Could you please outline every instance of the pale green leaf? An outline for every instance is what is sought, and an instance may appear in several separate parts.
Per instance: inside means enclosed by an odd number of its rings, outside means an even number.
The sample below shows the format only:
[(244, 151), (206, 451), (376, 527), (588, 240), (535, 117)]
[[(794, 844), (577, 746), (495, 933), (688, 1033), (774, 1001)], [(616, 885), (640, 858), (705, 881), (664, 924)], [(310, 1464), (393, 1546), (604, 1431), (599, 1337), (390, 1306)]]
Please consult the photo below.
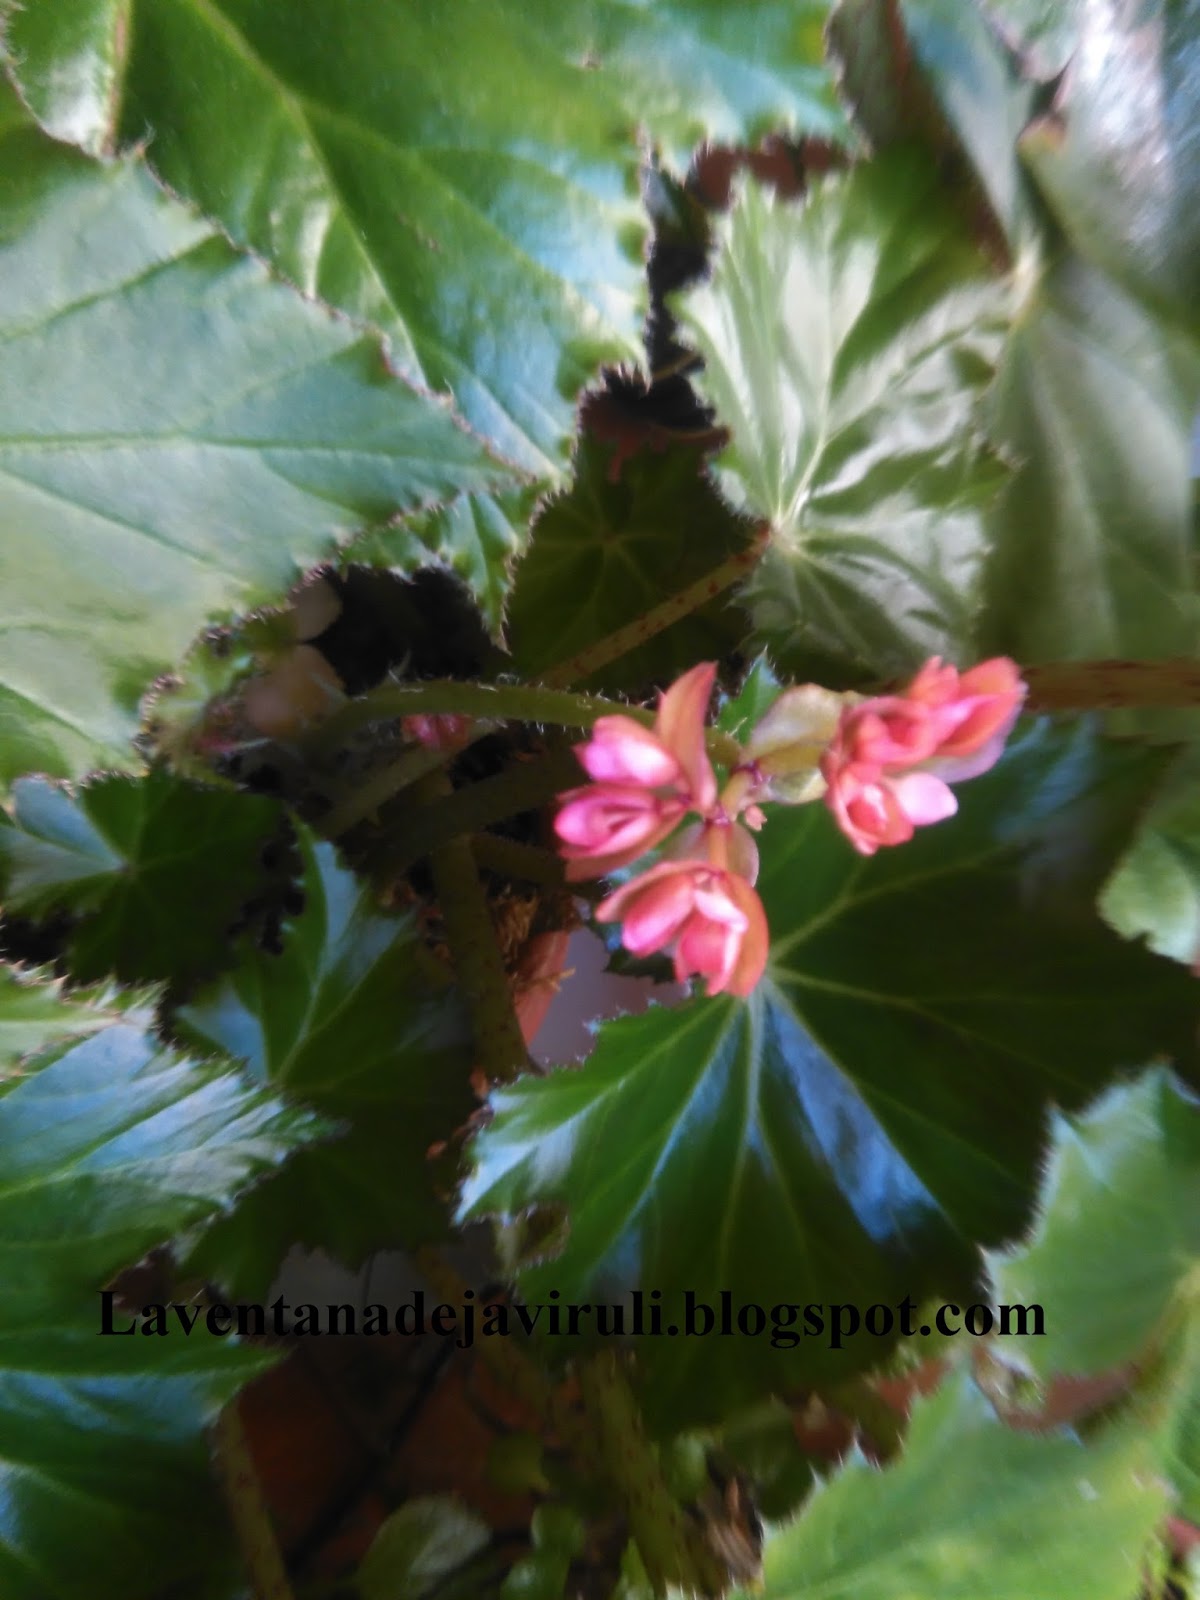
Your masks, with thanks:
[(699, 387), (732, 438), (716, 459), (717, 479), (735, 508), (770, 521), (772, 545), (742, 592), (758, 632), (781, 667), (851, 676), (898, 675), (934, 653), (959, 659), (968, 653), (986, 545), (981, 517), (1003, 474), (981, 439), (979, 403), (1000, 348), (1005, 296), (937, 191), (937, 173), (929, 162), (901, 152), (822, 183), (801, 206), (781, 204), (750, 184), (719, 231), (720, 246), (711, 281), (683, 297), (679, 308), (686, 335), (706, 359)]
[(0, 199), (0, 578), (7, 623), (0, 637), (0, 783), (29, 768), (71, 776), (100, 764), (129, 766), (139, 698), (157, 675), (169, 669), (208, 619), (280, 598), (297, 576), (362, 526), (472, 487), (512, 480), (441, 407), (390, 375), (377, 342), (302, 300), (156, 186), (135, 159), (100, 165), (52, 142), (24, 120), (6, 86), (0, 85), (0, 161), (7, 175)]
[(510, 458), (539, 473), (560, 474), (576, 395), (603, 362), (637, 357), (643, 295), (643, 216), (636, 185), (641, 131), (681, 161), (705, 138), (737, 143), (783, 127), (841, 138), (845, 126), (820, 54), (821, 0), (666, 0), (651, 6), (604, 0), (460, 0), (451, 16), (418, 0), (294, 0), (285, 10), (268, 0), (24, 0), (9, 19), (10, 45), (24, 91), (50, 129), (97, 146), (152, 137), (149, 159), (165, 179), (304, 290), (384, 329), (405, 373), (452, 392), (466, 417)]
[(761, 1600), (1003, 1600), (1128, 1600), (1139, 1591), (1147, 1551), (1168, 1503), (1165, 1487), (1156, 1479), (1152, 1442), (1135, 1429), (1113, 1429), (1087, 1447), (1064, 1431), (1040, 1437), (1003, 1428), (978, 1390), (958, 1376), (933, 1397), (917, 1403), (903, 1454), (881, 1471), (857, 1452), (811, 1499), (795, 1522), (767, 1534)]

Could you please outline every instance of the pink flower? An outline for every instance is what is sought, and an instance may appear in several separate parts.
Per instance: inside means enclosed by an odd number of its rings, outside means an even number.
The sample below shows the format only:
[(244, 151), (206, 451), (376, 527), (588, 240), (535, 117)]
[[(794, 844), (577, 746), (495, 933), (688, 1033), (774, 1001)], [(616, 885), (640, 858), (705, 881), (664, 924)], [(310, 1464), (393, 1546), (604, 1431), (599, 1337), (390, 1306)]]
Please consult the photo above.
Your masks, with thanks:
[(553, 823), (560, 842), (560, 853), (568, 861), (567, 874), (568, 881), (601, 875), (627, 864), (667, 836), (685, 812), (682, 800), (629, 784), (599, 783), (572, 790), (560, 797), (561, 805)]
[(702, 663), (682, 676), (660, 699), (653, 731), (623, 715), (601, 717), (594, 725), (590, 741), (575, 748), (580, 760), (590, 777), (598, 781), (654, 788), (672, 787), (686, 799), (688, 807), (706, 813), (714, 806), (717, 795), (716, 779), (705, 749), (705, 718), (716, 672), (716, 663)]
[(916, 828), (954, 815), (958, 805), (947, 783), (976, 776), (993, 765), (1020, 710), (1026, 689), (1013, 662), (1006, 658), (992, 658), (962, 674), (932, 657), (902, 694), (863, 699), (843, 711), (834, 737), (820, 764), (826, 787), (825, 799), (839, 826), (861, 854), (871, 855), (881, 846), (908, 841)]
[(873, 855), (880, 845), (894, 845), (911, 840), (915, 827), (943, 820), (957, 811), (957, 802), (951, 790), (941, 779), (929, 773), (916, 772), (890, 777), (869, 764), (852, 762), (826, 771), (826, 801), (841, 829), (861, 855)]
[(752, 991), (765, 970), (769, 939), (765, 913), (754, 888), (733, 872), (698, 861), (661, 862), (607, 897), (596, 910), (598, 919), (622, 922), (622, 942), (632, 954), (643, 956), (674, 946), (675, 973), (680, 982), (692, 974), (704, 977), (710, 997), (724, 991), (744, 997)]

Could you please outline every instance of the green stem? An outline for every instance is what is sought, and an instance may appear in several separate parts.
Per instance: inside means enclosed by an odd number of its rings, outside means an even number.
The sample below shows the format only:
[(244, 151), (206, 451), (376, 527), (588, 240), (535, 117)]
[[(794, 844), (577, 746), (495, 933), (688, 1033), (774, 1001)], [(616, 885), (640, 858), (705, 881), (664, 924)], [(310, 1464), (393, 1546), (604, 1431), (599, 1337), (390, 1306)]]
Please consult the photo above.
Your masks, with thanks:
[[(528, 1065), (528, 1052), (513, 1005), (512, 991), (497, 941), (489, 907), (468, 838), (450, 837), (429, 852), (432, 874), (453, 966), (469, 1010), (477, 1064), (492, 1082), (512, 1082)], [(440, 773), (421, 781), (430, 798), (450, 793), (448, 779)]]
[(617, 1354), (610, 1349), (578, 1364), (579, 1386), (585, 1413), (594, 1433), (597, 1451), (605, 1472), (620, 1495), (648, 1577), (657, 1594), (663, 1595), (673, 1583), (692, 1593), (721, 1594), (729, 1577), (670, 1491), (656, 1455), (644, 1431), (640, 1410), (618, 1363)]
[(761, 526), (751, 543), (698, 580), (653, 607), (628, 624), (541, 675), (541, 681), (548, 687), (563, 687), (571, 683), (584, 680), (602, 667), (629, 653), (745, 578), (759, 562), (769, 542), (769, 528)]
[[(374, 722), (397, 719), (414, 713), (467, 715), (497, 721), (512, 721), (587, 729), (603, 716), (618, 714), (651, 727), (655, 712), (620, 701), (537, 685), (473, 683), (456, 680), (433, 680), (401, 686), (392, 685), (372, 691), (342, 707), (323, 723), (313, 749), (319, 753), (337, 748), (351, 735)], [(743, 758), (740, 744), (715, 728), (706, 732), (706, 744), (712, 758), (726, 765), (735, 765)], [(449, 753), (456, 756), (464, 745)]]
[(526, 811), (538, 810), (561, 792), (586, 780), (571, 749), (560, 748), (529, 762), (515, 764), (501, 772), (446, 794), (434, 804), (408, 808), (391, 823), (398, 837), (395, 844), (378, 852), (376, 872), (380, 880), (399, 877), (415, 863), (452, 838), (481, 831), (495, 823)]
[(214, 1430), (216, 1465), (255, 1600), (293, 1600), (292, 1591), (270, 1516), (252, 1460), (235, 1399), (224, 1408)]

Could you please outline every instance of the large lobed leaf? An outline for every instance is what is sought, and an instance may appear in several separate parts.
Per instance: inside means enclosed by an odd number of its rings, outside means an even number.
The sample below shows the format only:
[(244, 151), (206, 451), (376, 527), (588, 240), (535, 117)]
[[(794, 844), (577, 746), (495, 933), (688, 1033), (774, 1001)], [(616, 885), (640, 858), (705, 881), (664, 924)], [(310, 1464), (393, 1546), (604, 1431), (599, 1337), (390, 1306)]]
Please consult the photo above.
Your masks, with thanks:
[[(0, 1075), (12, 1075), (0, 1104), (0, 1478), (0, 1587), (10, 1600), (98, 1600), (159, 1594), (172, 1580), (208, 1571), (227, 1552), (203, 1431), (218, 1409), (264, 1363), (264, 1355), (197, 1329), (188, 1339), (100, 1338), (100, 1289), (116, 1272), (177, 1232), (230, 1205), (234, 1194), (320, 1128), (310, 1115), (286, 1108), (266, 1088), (249, 1084), (226, 1061), (199, 1063), (162, 1046), (149, 1031), (144, 1013), (74, 1000), (16, 978), (0, 989), (0, 1025), (4, 1046)], [(30, 1000), (43, 1002), (39, 1030), (50, 1036), (54, 1004), (61, 1008), (57, 1042), (31, 1058), (15, 1054), (29, 1040)]]
[[(657, 607), (748, 546), (750, 527), (732, 514), (702, 473), (700, 452), (680, 443), (663, 453), (643, 450), (624, 463), (586, 435), (581, 443), (571, 490), (545, 507), (535, 525), (530, 549), (516, 569), (508, 616), (508, 644), (518, 668), (530, 678), (567, 661)], [(746, 633), (746, 619), (728, 593), (722, 593), (596, 673), (581, 680), (593, 688), (636, 693), (653, 684), (666, 685), (699, 660), (725, 657), (739, 647)]]
[(39, 915), (63, 906), (83, 917), (71, 938), (69, 960), (73, 979), (86, 980), (112, 973), (125, 981), (186, 979), (224, 964), (230, 925), (261, 882), (263, 848), (280, 826), (279, 807), (264, 797), (193, 785), (157, 770), (144, 778), (105, 777), (84, 786), (75, 795), (42, 779), (19, 779), (13, 786), (12, 821), (0, 811), (0, 887), (7, 908), (25, 915)]
[(982, 515), (1003, 474), (980, 435), (980, 398), (1000, 349), (1005, 310), (1004, 288), (988, 275), (961, 222), (939, 194), (935, 168), (902, 151), (825, 182), (801, 206), (780, 204), (751, 184), (719, 230), (720, 246), (711, 281), (684, 296), (679, 309), (685, 334), (706, 359), (699, 387), (732, 437), (715, 461), (718, 481), (735, 507), (771, 523), (771, 548), (743, 592), (758, 633), (784, 669), (845, 678), (899, 675), (933, 653), (961, 659), (969, 650), (986, 547)]
[(157, 188), (135, 159), (99, 165), (52, 141), (26, 121), (6, 85), (0, 88), (0, 335), (5, 351), (0, 383), (0, 578), (7, 620), (0, 638), (0, 784), (29, 768), (73, 776), (96, 764), (129, 765), (139, 698), (155, 676), (170, 668), (208, 618), (279, 598), (297, 576), (361, 526), (463, 491), (513, 481), (440, 405), (406, 387), (388, 371), (378, 344), (272, 281), (262, 263), (236, 254), (221, 235)]
[(538, 472), (558, 474), (578, 392), (602, 363), (635, 357), (642, 296), (643, 217), (635, 182), (641, 129), (678, 157), (706, 138), (737, 142), (783, 126), (840, 136), (845, 128), (820, 57), (820, 0), (746, 0), (734, 10), (716, 0), (669, 0), (651, 7), (604, 0), (459, 0), (451, 15), (420, 0), (293, 0), (285, 10), (266, 0), (26, 0), (9, 18), (10, 46), (25, 94), (50, 129), (94, 148), (152, 137), (150, 160), (165, 179), (304, 290), (384, 329), (406, 374), (452, 390), (465, 416), (511, 458)]
[[(715, 1305), (720, 1289), (756, 1304), (869, 1303), (970, 1292), (973, 1242), (1011, 1238), (1029, 1213), (1047, 1102), (1077, 1107), (1125, 1066), (1165, 1049), (1194, 1067), (1196, 995), (1187, 973), (1112, 934), (1094, 912), (1095, 895), (1162, 768), (1162, 755), (1040, 725), (1027, 732), (995, 771), (963, 788), (958, 817), (868, 861), (854, 855), (819, 805), (771, 814), (761, 836), (761, 890), (773, 938), (767, 976), (749, 1001), (696, 998), (684, 1007), (605, 1024), (587, 1064), (495, 1092), (495, 1118), (473, 1144), (477, 1165), (463, 1195), (463, 1213), (517, 1215), (533, 1205), (565, 1206), (570, 1228), (563, 1254), (522, 1274), (529, 1301), (613, 1299), (634, 1286), (663, 1290), (664, 1325), (679, 1324), (684, 1289)], [(826, 1333), (782, 1350), (722, 1337), (646, 1340), (643, 1351), (650, 1415), (667, 1424), (709, 1419), (763, 1389), (837, 1377), (878, 1358), (885, 1344), (866, 1335), (832, 1352)]]
[(187, 1041), (243, 1059), (256, 1078), (310, 1104), (344, 1126), (341, 1136), (296, 1156), (286, 1170), (251, 1191), (230, 1217), (218, 1220), (195, 1247), (191, 1262), (212, 1279), (250, 1296), (262, 1295), (291, 1244), (319, 1245), (347, 1263), (359, 1263), (374, 1249), (426, 1242), (446, 1229), (428, 1149), (452, 1136), (474, 1107), (466, 1025), (445, 973), (422, 945), (413, 918), (380, 914), (371, 893), (337, 862), (332, 846), (302, 836), (304, 910), (286, 926), (281, 955), (243, 947), (236, 968), (180, 1012), (177, 1024)]
[(769, 1532), (764, 1550), (762, 1600), (978, 1600), (1125, 1600), (1138, 1591), (1155, 1530), (1168, 1506), (1165, 1488), (1155, 1477), (1152, 1444), (1130, 1428), (1113, 1429), (1087, 1448), (1065, 1430), (1043, 1438), (1002, 1427), (984, 1396), (961, 1374), (930, 1398), (917, 1403), (902, 1457), (881, 1471), (856, 1452), (831, 1481), (818, 1490), (794, 1524)]

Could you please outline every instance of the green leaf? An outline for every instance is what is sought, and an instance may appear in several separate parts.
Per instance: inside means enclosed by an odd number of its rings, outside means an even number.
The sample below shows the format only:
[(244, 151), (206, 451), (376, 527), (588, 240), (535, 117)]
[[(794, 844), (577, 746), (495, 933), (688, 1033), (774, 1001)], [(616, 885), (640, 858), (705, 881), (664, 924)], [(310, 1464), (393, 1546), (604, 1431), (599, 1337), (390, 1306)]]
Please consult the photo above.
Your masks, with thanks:
[(934, 1600), (1032, 1600), (1032, 1596), (1071, 1600), (1125, 1600), (1139, 1592), (1147, 1550), (1168, 1504), (1164, 1486), (1157, 1479), (1151, 1441), (1135, 1429), (1111, 1430), (1086, 1448), (1066, 1431), (1040, 1437), (1004, 1428), (978, 1390), (961, 1376), (915, 1407), (905, 1450), (897, 1461), (881, 1471), (856, 1452), (791, 1525), (770, 1531), (766, 1542), (761, 1600)]
[(988, 1258), (997, 1297), (1001, 1301), (1042, 1303), (1047, 1310), (1045, 1335), (1021, 1341), (1021, 1353), (1035, 1373), (1093, 1372), (1144, 1354), (1149, 1343), (1163, 1333), (1166, 1320), (1196, 1300), (1200, 1276), (1200, 1212), (1195, 1204), (1200, 1178), (1200, 1108), (1162, 1069), (1145, 1073), (1137, 1082), (1115, 1088), (1079, 1117), (1054, 1116), (1052, 1148), (1036, 1222), (1028, 1240)]
[(156, 1600), (173, 1581), (197, 1580), (216, 1571), (230, 1580), (236, 1569), (226, 1514), (213, 1485), (206, 1429), (241, 1386), (271, 1363), (271, 1353), (207, 1334), (201, 1321), (186, 1338), (178, 1328), (168, 1338), (98, 1337), (99, 1316), (73, 1325), (25, 1332), (0, 1331), (0, 1466), (7, 1490), (0, 1511), (0, 1585), (7, 1600)]
[[(87, 999), (61, 1000), (54, 985), (42, 991), (44, 1014), (57, 1001), (63, 1013), (57, 1044), (24, 1064), (24, 1074), (0, 1100), (0, 1466), (6, 1489), (0, 1501), (0, 1590), (13, 1600), (100, 1600), (158, 1595), (174, 1580), (206, 1571), (223, 1553), (223, 1523), (210, 1481), (203, 1429), (226, 1399), (270, 1358), (198, 1331), (162, 1342), (133, 1336), (102, 1338), (99, 1290), (121, 1268), (230, 1203), (235, 1193), (321, 1128), (308, 1113), (287, 1109), (265, 1089), (248, 1083), (226, 1062), (197, 1063), (160, 1044), (137, 1012), (113, 1020), (113, 1007), (96, 1005), (96, 1032), (80, 1038)], [(0, 991), (3, 1012), (30, 995), (22, 985)]]
[(1052, 81), (1060, 74), (1076, 48), (1081, 0), (984, 0), (985, 12), (1010, 48), (1020, 56), (1025, 74)]
[(428, 1497), (410, 1500), (385, 1519), (362, 1563), (355, 1581), (364, 1600), (420, 1600), (489, 1544), (492, 1532), (483, 1520), (450, 1497)]
[(1185, 1093), (1164, 1069), (1156, 1069), (1114, 1089), (1078, 1117), (1056, 1116), (1037, 1218), (1027, 1240), (988, 1258), (997, 1301), (1044, 1305), (1045, 1334), (1008, 1343), (1041, 1378), (1060, 1372), (1088, 1373), (1135, 1361), (1147, 1373), (1134, 1404), (1149, 1429), (1166, 1422), (1166, 1466), (1180, 1494), (1179, 1514), (1194, 1519), (1200, 1514), (1200, 1207), (1200, 1102)]
[(141, 1258), (151, 1246), (229, 1206), (236, 1192), (274, 1166), (303, 1138), (321, 1129), (311, 1114), (286, 1109), (262, 1086), (250, 1086), (224, 1062), (197, 1063), (162, 1045), (136, 1021), (121, 1020), (87, 1038), (58, 1045), (58, 1057), (29, 1066), (23, 1079), (0, 1100), (0, 1326), (8, 1330), (41, 1326), (54, 1312), (94, 1304), (90, 1297), (122, 1267)]
[(1186, 323), (1194, 334), (1200, 334), (1200, 165), (1196, 158), (1196, 130), (1200, 117), (1200, 0), (1138, 0), (1130, 6), (1080, 6), (1073, 17), (1071, 56), (1051, 114), (1032, 123), (1020, 141), (1020, 152), (1073, 246), (1159, 310)]
[(157, 770), (143, 779), (104, 777), (83, 787), (75, 794), (42, 779), (21, 779), (13, 787), (13, 823), (0, 815), (0, 881), (9, 909), (33, 916), (64, 906), (84, 916), (69, 945), (72, 976), (83, 981), (111, 972), (125, 981), (163, 979), (181, 980), (220, 967), (227, 948), (229, 928), (241, 906), (252, 897), (262, 875), (261, 850), (279, 827), (280, 813), (274, 801), (230, 791), (200, 788)]
[(684, 297), (679, 308), (685, 332), (707, 363), (698, 385), (732, 438), (715, 463), (718, 480), (734, 507), (769, 520), (775, 537), (742, 594), (775, 662), (798, 675), (888, 676), (909, 670), (933, 652), (960, 659), (968, 650), (985, 550), (982, 514), (1002, 475), (978, 433), (979, 400), (999, 351), (1005, 294), (982, 272), (980, 258), (938, 192), (937, 169), (910, 153), (896, 153), (820, 185), (802, 207), (781, 204), (751, 183), (719, 230), (721, 246), (711, 281)]
[(222, 1219), (198, 1242), (190, 1262), (214, 1280), (251, 1297), (263, 1294), (285, 1252), (295, 1242), (321, 1247), (351, 1265), (377, 1248), (416, 1244), (442, 1233), (445, 1224), (426, 1153), (432, 1143), (450, 1138), (474, 1108), (466, 1025), (440, 965), (424, 950), (413, 918), (379, 914), (371, 893), (337, 863), (333, 848), (302, 835), (304, 910), (286, 927), (282, 955), (244, 947), (236, 970), (180, 1011), (176, 1022), (185, 1040), (245, 1059), (253, 1074), (348, 1127), (343, 1136), (299, 1154), (282, 1174), (252, 1191), (229, 1219)]
[(1127, 938), (1144, 937), (1151, 949), (1193, 967), (1200, 963), (1200, 744), (1185, 753), (1169, 778), (1133, 844), (1106, 885), (1099, 905), (1105, 919)]
[(830, 22), (831, 47), (841, 62), (841, 86), (855, 109), (857, 119), (878, 149), (911, 138), (926, 142), (938, 156), (942, 184), (958, 191), (966, 219), (994, 253), (1005, 253), (1005, 240), (1014, 253), (1027, 241), (1033, 225), (1028, 193), (1016, 147), (1034, 103), (1034, 88), (1021, 77), (977, 0), (839, 0)]
[(344, 553), (345, 562), (384, 567), (402, 575), (433, 564), (444, 564), (466, 582), (495, 637), (501, 634), (513, 563), (526, 544), (533, 494), (527, 489), (504, 495), (465, 494), (450, 502), (369, 530), (351, 543)]
[(304, 568), (321, 560), (361, 525), (507, 477), (444, 408), (413, 392), (388, 373), (378, 343), (273, 282), (262, 263), (236, 254), (223, 237), (158, 190), (136, 160), (98, 164), (52, 142), (24, 121), (7, 88), (0, 84), (0, 163), (7, 175), (0, 199), (0, 334), (6, 352), (0, 384), (0, 576), (9, 622), (0, 639), (0, 783), (30, 768), (70, 777), (98, 764), (130, 765), (139, 696), (181, 654), (207, 619), (279, 598)]
[(669, 0), (649, 8), (610, 0), (468, 0), (447, 19), (418, 0), (294, 0), (285, 13), (265, 0), (30, 0), (9, 18), (9, 43), (24, 92), (50, 130), (99, 146), (153, 136), (149, 159), (168, 182), (304, 290), (384, 329), (405, 374), (452, 392), (471, 423), (527, 469), (557, 475), (577, 393), (602, 364), (636, 356), (642, 298), (643, 216), (636, 187), (640, 129), (682, 158), (706, 138), (735, 143), (783, 126), (840, 137), (845, 127), (818, 52), (824, 5), (816, 0), (748, 0), (733, 11), (710, 0)]
[[(1160, 751), (1101, 744), (1084, 728), (1061, 732), (1035, 725), (991, 773), (963, 787), (958, 817), (870, 860), (856, 856), (819, 805), (772, 812), (760, 838), (762, 895), (773, 939), (767, 977), (748, 1001), (704, 999), (603, 1025), (588, 1063), (494, 1092), (494, 1120), (476, 1137), (462, 1212), (514, 1215), (536, 1205), (566, 1206), (570, 1231), (561, 1256), (526, 1269), (520, 1283), (528, 1301), (612, 1300), (633, 1286), (663, 1291), (663, 1323), (680, 1325), (684, 1289), (715, 1306), (721, 1289), (758, 1306), (885, 1302), (970, 1292), (971, 1241), (1000, 1242), (1023, 1224), (1034, 1190), (1047, 1101), (1078, 1107), (1129, 1062), (1167, 1049), (1194, 1066), (1195, 988), (1181, 969), (1117, 938), (1095, 915), (1094, 899), (1164, 764)], [(796, 1348), (769, 1348), (769, 1337), (648, 1339), (642, 1350), (650, 1416), (666, 1425), (706, 1421), (767, 1389), (844, 1377), (884, 1353), (885, 1341), (864, 1336), (833, 1351), (826, 1328), (800, 1336)]]
[(24, 1072), (24, 1060), (54, 1042), (83, 1037), (105, 1028), (135, 1002), (136, 997), (105, 992), (93, 995), (63, 994), (61, 982), (0, 964), (0, 1094), (16, 1086)]
[[(585, 435), (575, 461), (575, 481), (567, 493), (544, 508), (533, 528), (531, 547), (517, 569), (508, 611), (508, 645), (520, 671), (531, 678), (569, 659), (657, 607), (747, 546), (750, 529), (730, 512), (701, 473), (701, 454), (694, 448), (678, 444), (665, 454), (642, 451), (621, 465), (618, 476), (610, 470), (611, 452)], [(728, 592), (721, 594), (598, 672), (580, 680), (593, 688), (628, 692), (668, 683), (700, 659), (722, 659), (741, 645), (749, 623)]]
[(1076, 257), (1064, 256), (1046, 267), (1036, 292), (1022, 312), (1006, 353), (995, 396), (995, 433), (1020, 464), (989, 517), (996, 548), (987, 576), (988, 602), (981, 637), (984, 652), (1004, 651), (1023, 661), (1155, 657), (1193, 654), (1200, 646), (1200, 602), (1193, 570), (1190, 435), (1200, 376), (1197, 356), (1108, 280)]

